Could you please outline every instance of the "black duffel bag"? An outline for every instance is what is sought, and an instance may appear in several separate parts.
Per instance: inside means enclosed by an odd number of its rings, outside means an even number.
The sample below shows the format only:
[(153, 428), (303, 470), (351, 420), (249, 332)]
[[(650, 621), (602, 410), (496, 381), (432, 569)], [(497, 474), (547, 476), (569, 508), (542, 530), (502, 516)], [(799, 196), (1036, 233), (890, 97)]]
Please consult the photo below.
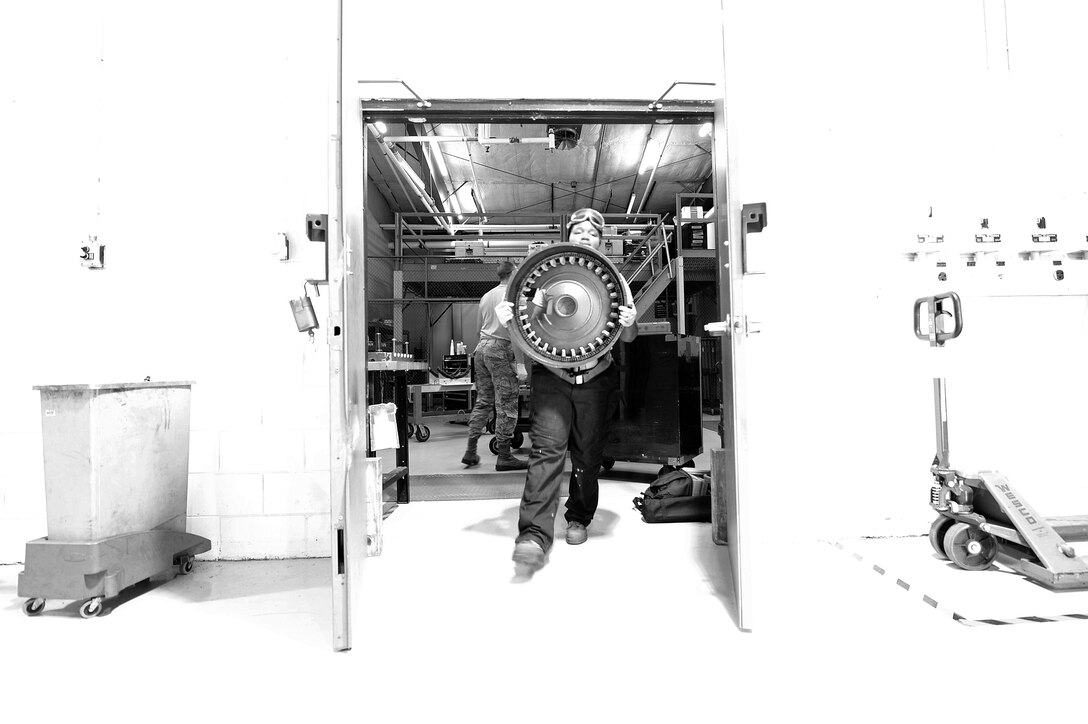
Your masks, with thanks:
[(708, 485), (701, 479), (698, 484), (686, 471), (677, 469), (669, 471), (661, 475), (642, 493), (633, 499), (634, 508), (640, 512), (646, 523), (686, 522), (711, 522), (711, 498)]

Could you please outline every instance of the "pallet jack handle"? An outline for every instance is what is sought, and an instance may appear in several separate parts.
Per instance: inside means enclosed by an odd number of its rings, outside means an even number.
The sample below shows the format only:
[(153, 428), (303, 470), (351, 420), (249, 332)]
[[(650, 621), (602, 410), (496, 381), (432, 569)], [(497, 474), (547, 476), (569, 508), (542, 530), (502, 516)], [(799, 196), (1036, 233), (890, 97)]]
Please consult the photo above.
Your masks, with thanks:
[[(920, 339), (929, 341), (931, 347), (943, 347), (944, 343), (959, 336), (963, 329), (962, 306), (959, 296), (954, 292), (947, 292), (942, 294), (917, 299), (914, 304), (914, 329), (916, 336)], [(937, 451), (933, 464), (933, 472), (939, 475), (950, 468), (949, 453), (947, 404), (945, 380), (941, 378), (934, 378), (934, 404)], [(928, 326), (924, 332), (921, 325), (923, 305), (927, 308)], [(952, 331), (946, 331), (945, 317), (952, 317)]]
[[(916, 336), (920, 339), (929, 341), (931, 346), (937, 347), (943, 346), (946, 341), (958, 337), (963, 330), (962, 310), (960, 298), (955, 292), (947, 292), (942, 294), (917, 299), (914, 304), (914, 329)], [(927, 306), (928, 327), (924, 332), (921, 325), (921, 310), (923, 306)], [(952, 318), (953, 326), (951, 331), (945, 331), (945, 316)], [(951, 310), (946, 302), (951, 302)]]

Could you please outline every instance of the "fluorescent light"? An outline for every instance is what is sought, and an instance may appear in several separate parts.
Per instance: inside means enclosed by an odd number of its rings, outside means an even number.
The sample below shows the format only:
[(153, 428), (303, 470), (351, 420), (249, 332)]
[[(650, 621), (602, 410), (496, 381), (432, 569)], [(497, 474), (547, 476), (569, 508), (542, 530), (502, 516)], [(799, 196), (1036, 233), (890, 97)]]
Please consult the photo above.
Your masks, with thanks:
[(641, 164), (637, 173), (641, 174), (653, 167), (661, 151), (660, 143), (656, 140), (652, 139), (647, 143)]
[(380, 134), (385, 135), (388, 129), (385, 123), (381, 121), (377, 121), (373, 124)]
[(698, 133), (699, 137), (706, 137), (710, 135), (712, 129), (712, 125), (709, 121), (700, 126)]

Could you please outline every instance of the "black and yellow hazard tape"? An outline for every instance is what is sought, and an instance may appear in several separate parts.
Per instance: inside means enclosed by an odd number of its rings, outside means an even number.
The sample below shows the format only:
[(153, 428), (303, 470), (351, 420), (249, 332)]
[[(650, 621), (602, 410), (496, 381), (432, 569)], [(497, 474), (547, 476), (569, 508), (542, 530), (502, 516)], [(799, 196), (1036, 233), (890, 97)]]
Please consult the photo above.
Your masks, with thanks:
[[(1088, 620), (1088, 614), (1070, 614), (1045, 617), (1037, 616), (1028, 616), (1005, 619), (970, 619), (941, 604), (935, 598), (923, 593), (920, 599), (926, 604), (955, 621), (966, 626), (1000, 626), (1027, 623), (1044, 623), (1075, 620)], [(858, 562), (869, 567), (879, 575), (895, 582), (898, 587), (908, 592), (912, 592), (912, 585), (901, 578), (891, 574), (883, 567), (866, 559), (858, 553), (850, 551), (840, 542), (824, 541), (843, 552), (848, 553)]]

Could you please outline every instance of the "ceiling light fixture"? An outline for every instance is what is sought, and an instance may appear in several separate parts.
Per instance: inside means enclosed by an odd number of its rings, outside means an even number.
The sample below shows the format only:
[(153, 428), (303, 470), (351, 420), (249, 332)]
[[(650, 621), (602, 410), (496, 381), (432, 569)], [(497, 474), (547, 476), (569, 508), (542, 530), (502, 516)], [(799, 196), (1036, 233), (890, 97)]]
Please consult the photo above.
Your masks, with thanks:
[(710, 135), (712, 129), (712, 125), (710, 122), (706, 122), (700, 126), (698, 133), (699, 137), (706, 137)]
[(385, 123), (379, 120), (380, 121), (375, 121), (374, 125), (377, 130), (380, 134), (385, 135), (388, 129)]

